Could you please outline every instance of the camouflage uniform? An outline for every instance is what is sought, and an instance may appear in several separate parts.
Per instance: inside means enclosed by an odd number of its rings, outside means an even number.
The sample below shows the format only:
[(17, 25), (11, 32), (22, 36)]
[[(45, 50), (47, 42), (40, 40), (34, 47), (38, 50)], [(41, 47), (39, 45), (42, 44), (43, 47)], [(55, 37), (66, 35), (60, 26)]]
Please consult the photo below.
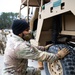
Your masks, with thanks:
[(3, 29), (1, 33), (2, 35), (2, 42), (6, 43), (6, 38), (7, 40), (6, 35), (7, 35), (4, 31)]
[(11, 35), (13, 36), (9, 38), (7, 42), (4, 56), (4, 74), (2, 75), (41, 75), (40, 70), (37, 69), (32, 67), (28, 67), (28, 59), (38, 60), (43, 61), (47, 61), (51, 63), (58, 58), (55, 56), (57, 55), (49, 53), (42, 51), (36, 49), (36, 46), (34, 49), (33, 46), (32, 47), (29, 43), (25, 41), (21, 38), (15, 35)]
[(3, 30), (1, 30), (0, 35), (0, 52), (2, 49), (4, 55), (5, 44), (6, 42), (5, 38), (6, 40), (5, 34)]
[(1, 40), (0, 41), (0, 53), (2, 49), (3, 53), (4, 55), (4, 46)]

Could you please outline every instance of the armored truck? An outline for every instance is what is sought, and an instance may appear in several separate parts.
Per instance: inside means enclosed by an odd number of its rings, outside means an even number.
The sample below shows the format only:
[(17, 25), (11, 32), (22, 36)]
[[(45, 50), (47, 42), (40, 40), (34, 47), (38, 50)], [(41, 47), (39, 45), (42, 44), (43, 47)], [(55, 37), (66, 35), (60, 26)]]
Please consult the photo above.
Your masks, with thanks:
[[(44, 62), (45, 69), (46, 73), (46, 75), (75, 75), (75, 8), (74, 10), (75, 4), (75, 0), (21, 0), (20, 12), (19, 17), (21, 16), (21, 10), (25, 7), (27, 7), (28, 11), (26, 12), (28, 12), (27, 17), (28, 15), (27, 22), (29, 22), (30, 26), (30, 31), (31, 29), (34, 34), (35, 32), (34, 38), (37, 43), (37, 45), (42, 45), (44, 46), (48, 44), (54, 44), (49, 48), (48, 52), (53, 53), (57, 53), (58, 51), (58, 49), (66, 48), (71, 52), (66, 56), (64, 56), (66, 57), (62, 59), (55, 62), (51, 64), (48, 62)], [(35, 7), (35, 11), (33, 16), (32, 17), (30, 21), (28, 21), (29, 19), (29, 7)], [(34, 41), (33, 43), (35, 43)]]

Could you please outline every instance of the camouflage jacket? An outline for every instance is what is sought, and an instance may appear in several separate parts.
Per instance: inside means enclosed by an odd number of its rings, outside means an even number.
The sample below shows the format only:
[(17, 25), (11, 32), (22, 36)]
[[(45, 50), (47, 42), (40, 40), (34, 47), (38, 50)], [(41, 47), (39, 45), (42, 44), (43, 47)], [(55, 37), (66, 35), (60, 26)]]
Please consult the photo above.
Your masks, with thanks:
[(15, 35), (12, 35), (7, 41), (6, 47), (4, 55), (4, 70), (5, 72), (9, 71), (14, 72), (15, 71), (19, 72), (24, 70), (25, 71), (28, 65), (28, 59), (31, 59), (43, 61), (47, 61), (52, 62), (52, 61), (57, 59), (55, 55), (56, 54), (49, 53), (42, 51), (41, 51), (38, 49), (34, 49), (33, 46), (32, 46), (26, 41), (19, 37)]

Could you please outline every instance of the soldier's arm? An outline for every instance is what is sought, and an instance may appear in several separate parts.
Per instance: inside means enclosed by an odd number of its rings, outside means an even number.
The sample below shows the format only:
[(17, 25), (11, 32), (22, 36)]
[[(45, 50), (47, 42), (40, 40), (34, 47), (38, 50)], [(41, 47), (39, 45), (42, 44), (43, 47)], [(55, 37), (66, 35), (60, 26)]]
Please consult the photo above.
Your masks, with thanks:
[(44, 52), (39, 50), (34, 46), (27, 45), (24, 43), (20, 44), (18, 47), (17, 54), (18, 58), (31, 59), (43, 61), (47, 61), (51, 63), (54, 62), (54, 61), (60, 59), (58, 58), (63, 58), (64, 56), (68, 54), (68, 53), (67, 49), (63, 49), (59, 52), (56, 54)]
[[(57, 59), (56, 55), (52, 53), (48, 53), (43, 51), (38, 50), (36, 47), (31, 46), (27, 45), (24, 42), (20, 44), (17, 48), (17, 50), (16, 53), (18, 58), (24, 58), (24, 59), (34, 59), (34, 60), (40, 60), (40, 61), (49, 61), (50, 62), (51, 61), (51, 62)], [(35, 48), (36, 48), (36, 49)], [(50, 61), (49, 60), (50, 60)]]

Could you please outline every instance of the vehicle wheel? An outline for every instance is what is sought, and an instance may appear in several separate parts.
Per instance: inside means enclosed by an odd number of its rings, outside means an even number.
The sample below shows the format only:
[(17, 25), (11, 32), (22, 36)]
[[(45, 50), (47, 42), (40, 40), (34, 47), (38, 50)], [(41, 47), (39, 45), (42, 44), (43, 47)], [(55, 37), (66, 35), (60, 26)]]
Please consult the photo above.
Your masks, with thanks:
[(59, 48), (61, 49), (64, 48), (64, 47), (69, 49), (70, 53), (65, 57), (61, 60), (56, 61), (51, 64), (48, 63), (50, 62), (45, 62), (44, 65), (46, 73), (46, 75), (75, 75), (75, 49), (74, 51), (73, 47), (67, 45), (61, 44), (57, 44), (59, 45), (54, 45), (49, 48), (48, 52), (53, 53), (57, 53)]

